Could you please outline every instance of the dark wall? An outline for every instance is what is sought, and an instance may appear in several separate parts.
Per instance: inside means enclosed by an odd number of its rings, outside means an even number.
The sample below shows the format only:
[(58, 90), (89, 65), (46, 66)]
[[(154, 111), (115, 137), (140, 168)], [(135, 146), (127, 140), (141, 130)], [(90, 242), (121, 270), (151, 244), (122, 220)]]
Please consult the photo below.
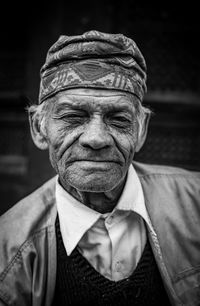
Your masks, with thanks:
[(154, 6), (135, 1), (117, 1), (111, 0), (71, 2), (59, 0), (53, 3), (49, 1), (20, 3), (6, 4), (1, 12), (0, 25), (1, 37), (0, 60), (0, 171), (1, 184), (0, 189), (1, 204), (0, 213), (5, 211), (21, 198), (29, 193), (54, 174), (48, 162), (48, 153), (40, 151), (33, 145), (30, 136), (27, 117), (25, 109), (26, 105), (37, 100), (39, 87), (39, 71), (45, 59), (47, 50), (58, 38), (60, 34), (69, 35), (80, 34), (88, 30), (94, 29), (107, 32), (122, 33), (131, 37), (135, 40), (146, 58), (148, 69), (148, 92), (143, 103), (153, 110), (154, 114), (151, 121), (147, 140), (142, 150), (136, 156), (136, 160), (153, 163), (179, 166), (194, 170), (200, 170), (200, 83), (199, 36), (200, 32), (198, 10), (194, 5), (189, 6), (183, 3), (179, 6), (172, 5), (168, 2)]

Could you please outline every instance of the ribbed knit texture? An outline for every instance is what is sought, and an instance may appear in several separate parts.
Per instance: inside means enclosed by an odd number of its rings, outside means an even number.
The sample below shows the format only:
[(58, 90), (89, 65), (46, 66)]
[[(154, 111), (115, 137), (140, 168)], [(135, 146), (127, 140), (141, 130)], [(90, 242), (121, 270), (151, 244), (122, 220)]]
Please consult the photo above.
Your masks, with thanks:
[(58, 218), (57, 217), (56, 225), (57, 247), (57, 275), (54, 301), (53, 306), (71, 305), (78, 306), (88, 305), (121, 306), (125, 305), (148, 306), (169, 306), (170, 304), (167, 296), (155, 261), (148, 241), (141, 258), (135, 270), (129, 278), (117, 282), (109, 280), (96, 271), (80, 253), (76, 248), (69, 257), (67, 256), (64, 246), (59, 226)]

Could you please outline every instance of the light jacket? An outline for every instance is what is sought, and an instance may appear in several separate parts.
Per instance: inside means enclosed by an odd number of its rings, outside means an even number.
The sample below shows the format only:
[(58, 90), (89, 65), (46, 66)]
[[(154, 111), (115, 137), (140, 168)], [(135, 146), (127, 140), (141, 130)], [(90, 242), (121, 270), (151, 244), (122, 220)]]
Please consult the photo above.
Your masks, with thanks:
[[(153, 166), (137, 163), (133, 163), (142, 184), (147, 210), (156, 235), (148, 231), (149, 240), (167, 292), (172, 305), (180, 305), (195, 306), (200, 305), (200, 173), (169, 167)], [(0, 305), (25, 306), (50, 306), (53, 300), (56, 277), (56, 246), (55, 223), (57, 212), (55, 202), (55, 177), (18, 203), (0, 218)]]

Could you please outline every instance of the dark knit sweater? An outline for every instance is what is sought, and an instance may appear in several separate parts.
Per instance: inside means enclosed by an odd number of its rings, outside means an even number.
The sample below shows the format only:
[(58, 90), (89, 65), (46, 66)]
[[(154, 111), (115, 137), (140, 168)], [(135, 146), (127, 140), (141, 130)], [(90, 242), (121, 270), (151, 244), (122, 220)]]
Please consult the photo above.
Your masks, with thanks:
[(147, 242), (141, 258), (135, 270), (129, 278), (115, 282), (107, 279), (95, 270), (90, 264), (80, 253), (76, 248), (69, 257), (67, 256), (62, 239), (59, 226), (58, 218), (57, 217), (56, 226), (57, 248), (57, 275), (54, 301), (53, 306), (72, 305), (82, 306), (85, 305), (100, 305), (121, 306), (125, 305), (148, 306), (169, 306), (170, 304), (167, 296), (155, 261), (151, 249), (149, 242)]

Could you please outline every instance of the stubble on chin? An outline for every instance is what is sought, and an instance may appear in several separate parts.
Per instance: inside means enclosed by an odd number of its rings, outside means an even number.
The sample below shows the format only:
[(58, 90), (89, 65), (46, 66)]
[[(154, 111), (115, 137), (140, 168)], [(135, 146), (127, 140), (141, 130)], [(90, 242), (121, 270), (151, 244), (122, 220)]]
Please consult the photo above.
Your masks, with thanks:
[(109, 171), (84, 171), (78, 167), (68, 166), (70, 167), (60, 169), (59, 174), (60, 180), (61, 178), (62, 183), (65, 187), (65, 190), (69, 186), (70, 186), (80, 191), (87, 192), (106, 192), (111, 190), (115, 188), (123, 179), (125, 175), (120, 167), (116, 167), (116, 169), (114, 168)]

